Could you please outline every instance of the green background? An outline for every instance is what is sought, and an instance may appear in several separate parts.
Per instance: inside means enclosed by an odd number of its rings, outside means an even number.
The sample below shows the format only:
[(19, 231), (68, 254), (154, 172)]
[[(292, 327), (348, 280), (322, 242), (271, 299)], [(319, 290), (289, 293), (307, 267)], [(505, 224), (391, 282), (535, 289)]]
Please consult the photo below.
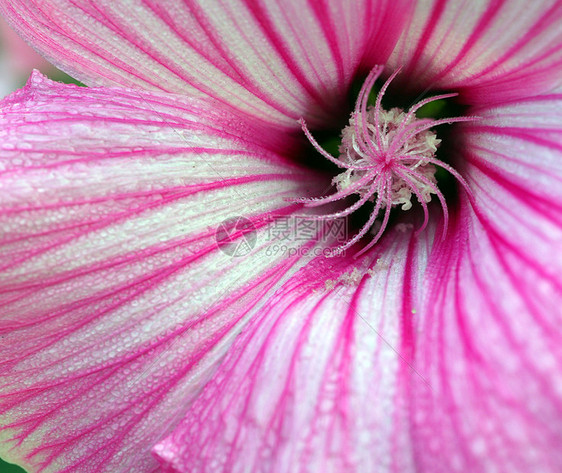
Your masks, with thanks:
[(0, 459), (0, 473), (25, 473), (25, 470), (18, 466), (7, 463)]

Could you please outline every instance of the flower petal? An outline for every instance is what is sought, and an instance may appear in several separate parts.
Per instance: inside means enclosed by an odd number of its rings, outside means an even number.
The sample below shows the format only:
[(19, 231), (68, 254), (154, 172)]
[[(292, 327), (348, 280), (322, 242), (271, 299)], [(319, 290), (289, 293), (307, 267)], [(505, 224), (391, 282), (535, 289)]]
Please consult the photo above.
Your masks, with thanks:
[[(269, 215), (276, 213), (290, 215), (298, 206), (285, 202), (286, 197), (300, 196), (315, 185), (314, 175), (252, 141), (254, 134), (265, 140), (274, 133), (222, 111), (216, 105), (173, 95), (118, 89), (90, 89), (53, 83), (35, 73), (27, 87), (0, 102), (0, 360), (0, 435), (2, 456), (43, 472), (152, 472), (157, 467), (149, 448), (172, 428), (206, 380), (254, 308), (275, 284), (293, 271), (299, 257), (267, 255), (268, 241), (263, 237)], [(215, 241), (215, 232), (221, 220), (244, 214), (257, 228), (255, 247), (249, 257), (234, 257)], [(231, 233), (233, 243), (242, 238), (241, 233)]]
[[(426, 232), (415, 241), (408, 230), (387, 235), (365, 260), (316, 261), (291, 278), (244, 331), (177, 429), (154, 449), (167, 473), (238, 471), (313, 472), (317, 471), (384, 472), (558, 472), (562, 465), (560, 452), (562, 400), (562, 358), (559, 309), (562, 303), (562, 262), (558, 249), (562, 240), (562, 208), (559, 203), (562, 147), (560, 121), (562, 96), (547, 96), (476, 112), (484, 117), (479, 123), (463, 126), (468, 139), (464, 152), (465, 174), (475, 196), (474, 209), (462, 195), (459, 212), (453, 213), (448, 239), (435, 245)], [(555, 199), (547, 206), (547, 196)]]
[(408, 293), (419, 281), (417, 266), (424, 263), (425, 249), (413, 245), (411, 230), (403, 233), (396, 231), (380, 242), (378, 248), (360, 261), (349, 258), (315, 260), (298, 273), (281, 288), (236, 342), (218, 371), (205, 388), (176, 430), (154, 449), (167, 473), (245, 472), (299, 473), (304, 472), (361, 472), (414, 471), (407, 432), (395, 428), (397, 424), (407, 427), (398, 395), (402, 377), (411, 371), (407, 351), (403, 352), (401, 318), (396, 316), (403, 311), (413, 312)]
[(562, 95), (538, 97), (506, 105), (475, 111), (483, 120), (463, 127), (468, 139), (461, 158), (466, 162), (465, 176), (474, 193), (475, 207), (463, 203), (456, 227), (443, 245), (436, 249), (429, 261), (424, 317), (419, 319), (416, 328), (420, 333), (416, 350), (416, 368), (429, 383), (431, 389), (413, 377), (407, 391), (411, 400), (414, 424), (412, 432), (420, 472), (530, 472), (556, 473), (562, 470), (562, 356), (561, 312), (562, 302), (562, 136)]
[[(407, 27), (390, 60), (391, 67), (406, 66), (404, 75), (410, 83), (405, 85), (421, 90), (425, 88), (453, 90), (459, 90), (463, 100), (473, 103), (488, 103), (523, 97), (550, 90), (555, 86), (562, 83), (562, 3), (557, 0), (539, 0), (531, 2), (524, 0), (485, 0), (481, 1), (419, 0), (416, 5), (416, 10), (411, 24)], [(410, 80), (415, 76), (415, 84)]]
[(158, 0), (103, 0), (94, 2), (63, 0), (1, 0), (0, 9), (23, 36), (57, 66), (88, 85), (116, 85), (191, 94), (199, 91), (249, 111), (262, 118), (269, 118), (293, 126), (296, 119), (305, 116), (313, 125), (322, 122), (341, 109), (347, 88), (365, 54), (371, 65), (386, 60), (401, 30), (409, 2), (405, 0), (362, 0), (350, 3), (339, 0), (278, 2), (178, 0), (167, 0), (164, 7)]

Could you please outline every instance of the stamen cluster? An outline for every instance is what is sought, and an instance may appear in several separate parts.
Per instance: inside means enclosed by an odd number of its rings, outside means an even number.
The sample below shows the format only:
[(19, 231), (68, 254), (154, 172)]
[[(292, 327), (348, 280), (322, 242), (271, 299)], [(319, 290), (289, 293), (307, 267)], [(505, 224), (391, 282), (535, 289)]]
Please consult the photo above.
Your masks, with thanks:
[[(429, 202), (437, 183), (435, 177), (436, 169), (428, 160), (432, 158), (440, 142), (433, 131), (425, 130), (405, 141), (401, 141), (397, 135), (400, 131), (402, 125), (410, 125), (416, 120), (413, 116), (409, 116), (398, 108), (394, 108), (389, 111), (381, 110), (380, 117), (380, 139), (382, 143), (382, 148), (389, 150), (391, 143), (399, 142), (400, 148), (394, 153), (401, 162), (412, 181), (416, 183), (425, 202)], [(344, 128), (342, 135), (342, 143), (340, 147), (340, 160), (347, 166), (347, 170), (334, 178), (333, 183), (340, 192), (344, 191), (351, 185), (372, 172), (371, 157), (363, 151), (367, 142), (376, 143), (377, 137), (375, 125), (375, 107), (368, 107), (366, 112), (367, 129), (363, 129), (354, 122), (361, 122), (363, 118), (360, 113), (350, 119), (350, 125)], [(402, 205), (402, 210), (409, 210), (412, 206), (411, 200), (412, 192), (407, 182), (399, 176), (394, 176), (391, 192), (392, 206)], [(369, 185), (365, 185), (356, 191), (362, 198), (368, 191)], [(418, 174), (431, 183), (428, 185), (416, 177)], [(387, 207), (387, 202), (383, 200), (382, 208)], [(374, 201), (374, 195), (370, 195), (369, 200)], [(358, 136), (358, 131), (362, 134), (367, 136)]]
[(374, 106), (368, 106), (369, 94), (383, 70), (381, 65), (372, 70), (362, 87), (348, 126), (342, 132), (342, 142), (339, 150), (340, 156), (335, 158), (323, 149), (311, 135), (304, 120), (300, 121), (303, 131), (312, 144), (322, 155), (344, 171), (332, 180), (337, 190), (331, 196), (299, 200), (309, 207), (315, 207), (340, 200), (354, 194), (359, 196), (358, 200), (343, 211), (316, 217), (320, 219), (341, 218), (349, 215), (370, 201), (374, 203), (373, 211), (367, 221), (355, 236), (338, 249), (343, 251), (359, 241), (373, 226), (379, 214), (384, 211), (382, 221), (372, 240), (360, 252), (366, 251), (379, 240), (388, 224), (391, 209), (399, 204), (404, 212), (412, 207), (411, 199), (414, 194), (424, 210), (424, 221), (419, 231), (423, 230), (428, 222), (428, 206), (432, 194), (436, 195), (443, 209), (445, 230), (448, 222), (448, 212), (445, 198), (437, 186), (435, 175), (437, 166), (446, 169), (466, 187), (466, 183), (456, 171), (445, 163), (435, 158), (435, 153), (440, 142), (431, 128), (438, 125), (475, 119), (471, 117), (460, 117), (437, 120), (416, 118), (415, 112), (423, 106), (434, 101), (455, 96), (457, 94), (447, 94), (436, 96), (420, 101), (405, 112), (397, 108), (386, 111), (381, 106), (382, 99), (389, 85), (399, 71), (394, 72), (380, 90)]

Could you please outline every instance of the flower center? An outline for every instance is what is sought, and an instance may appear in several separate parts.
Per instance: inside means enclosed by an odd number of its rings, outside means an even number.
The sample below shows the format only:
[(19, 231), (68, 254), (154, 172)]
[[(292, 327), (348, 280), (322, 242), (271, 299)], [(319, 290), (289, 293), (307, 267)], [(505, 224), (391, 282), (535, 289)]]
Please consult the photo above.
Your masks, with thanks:
[[(376, 107), (367, 107), (365, 118), (361, 114), (350, 119), (350, 124), (342, 131), (342, 143), (339, 150), (340, 154), (339, 160), (348, 166), (346, 170), (334, 178), (332, 182), (341, 194), (352, 186), (354, 192), (371, 201), (375, 201), (375, 193), (371, 189), (371, 185), (382, 173), (389, 172), (393, 173), (392, 186), (390, 190), (391, 207), (401, 205), (401, 210), (409, 210), (412, 206), (412, 182), (425, 202), (430, 202), (432, 193), (437, 194), (436, 167), (428, 161), (433, 158), (440, 142), (433, 131), (425, 130), (402, 141), (397, 134), (404, 133), (405, 128), (414, 128), (421, 121), (407, 114), (397, 107), (387, 111), (381, 109), (377, 126)], [(374, 161), (364, 143), (373, 143), (377, 153)], [(366, 119), (366, 127), (357, 126), (356, 121), (361, 121)], [(382, 209), (388, 205), (388, 201), (382, 201)], [(376, 162), (379, 166), (372, 166)]]
[(444, 232), (447, 226), (448, 212), (445, 198), (437, 186), (436, 173), (438, 166), (450, 173), (468, 190), (465, 180), (451, 167), (434, 156), (441, 141), (431, 129), (440, 124), (474, 120), (476, 117), (459, 117), (436, 120), (429, 118), (416, 118), (416, 111), (428, 103), (458, 95), (453, 93), (436, 96), (421, 101), (411, 107), (407, 112), (395, 107), (387, 111), (382, 108), (381, 101), (390, 83), (399, 72), (395, 71), (385, 83), (378, 94), (374, 106), (368, 106), (369, 94), (384, 68), (380, 65), (372, 70), (362, 87), (348, 125), (342, 130), (342, 140), (337, 158), (325, 151), (312, 136), (302, 118), (300, 121), (303, 131), (316, 150), (343, 171), (331, 181), (337, 190), (332, 195), (319, 198), (306, 198), (298, 200), (310, 208), (341, 200), (352, 195), (358, 196), (357, 201), (342, 211), (326, 215), (318, 215), (317, 219), (334, 219), (348, 216), (369, 202), (373, 203), (374, 207), (367, 221), (355, 236), (337, 249), (342, 252), (364, 237), (373, 227), (379, 217), (380, 226), (370, 233), (374, 236), (360, 253), (369, 249), (379, 240), (388, 224), (391, 208), (399, 206), (403, 212), (412, 208), (412, 197), (416, 197), (424, 212), (424, 220), (419, 232), (428, 224), (428, 204), (434, 194), (440, 202), (444, 215)]

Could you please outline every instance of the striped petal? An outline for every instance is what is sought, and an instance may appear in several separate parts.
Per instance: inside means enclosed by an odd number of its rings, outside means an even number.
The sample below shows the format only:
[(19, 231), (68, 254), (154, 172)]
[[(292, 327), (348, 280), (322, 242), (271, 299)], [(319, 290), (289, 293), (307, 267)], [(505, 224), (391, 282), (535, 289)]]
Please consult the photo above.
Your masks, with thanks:
[(412, 407), (412, 434), (420, 472), (530, 472), (554, 473), (562, 471), (562, 357), (561, 311), (562, 300), (562, 95), (538, 97), (475, 112), (483, 118), (480, 122), (463, 126), (467, 139), (461, 159), (466, 162), (465, 176), (474, 193), (475, 207), (463, 204), (450, 238), (436, 250), (429, 262), (424, 317), (417, 320), (416, 329), (420, 334), (416, 351), (416, 368), (428, 382), (431, 389), (413, 377), (407, 389)]
[[(0, 102), (0, 366), (0, 454), (35, 471), (84, 473), (151, 472), (158, 468), (149, 450), (179, 420), (251, 313), (277, 282), (290, 274), (300, 257), (268, 252), (267, 221), (272, 214), (290, 215), (297, 207), (285, 201), (314, 187), (314, 176), (251, 140), (256, 135), (265, 141), (273, 132), (253, 127), (252, 122), (224, 113), (215, 105), (168, 94), (145, 93), (122, 89), (89, 89), (53, 83), (35, 73), (27, 87)], [(255, 247), (248, 257), (235, 257), (216, 241), (216, 228), (223, 220), (244, 214), (256, 227)], [(247, 234), (233, 232), (230, 241), (234, 243)]]
[(341, 109), (346, 91), (360, 62), (364, 59), (371, 65), (386, 60), (400, 32), (410, 2), (406, 0), (364, 0), (353, 2), (326, 0), (315, 2), (296, 0), (287, 2), (240, 0), (233, 1), (169, 0), (164, 3), (154, 0), (102, 0), (97, 2), (62, 0), (1, 0), (0, 9), (23, 36), (57, 66), (88, 85), (115, 85), (190, 94), (201, 92), (253, 113), (257, 116), (282, 122), (291, 127), (301, 115), (314, 124), (324, 123)]
[(400, 391), (401, 380), (413, 371), (408, 361), (409, 349), (403, 344), (400, 313), (412, 309), (409, 293), (419, 282), (418, 267), (425, 259), (424, 245), (414, 245), (411, 232), (394, 231), (361, 261), (316, 259), (285, 284), (236, 342), (226, 359), (176, 430), (154, 449), (161, 459), (164, 471), (169, 473), (262, 472), (288, 473), (321, 472), (372, 473), (417, 471), (413, 465)]
[(433, 243), (430, 232), (413, 239), (408, 226), (401, 224), (360, 261), (315, 261), (289, 280), (244, 332), (177, 429), (154, 449), (167, 473), (239, 471), (284, 473), (325, 471), (373, 473), (528, 472), (556, 473), (562, 469), (562, 459), (558, 447), (562, 440), (562, 359), (560, 321), (562, 266), (559, 249), (562, 238), (561, 96), (545, 96), (474, 112), (483, 117), (478, 123), (464, 126), (463, 173), (475, 195), (474, 207), (463, 197), (453, 213), (447, 240)]
[(557, 0), (539, 0), (530, 2), (525, 0), (421, 0), (416, 3), (416, 11), (391, 57), (390, 63), (392, 67), (404, 66), (409, 86), (419, 90), (426, 88), (461, 91), (461, 99), (471, 103), (487, 103), (523, 97), (551, 90), (553, 86), (562, 83), (562, 3)]

